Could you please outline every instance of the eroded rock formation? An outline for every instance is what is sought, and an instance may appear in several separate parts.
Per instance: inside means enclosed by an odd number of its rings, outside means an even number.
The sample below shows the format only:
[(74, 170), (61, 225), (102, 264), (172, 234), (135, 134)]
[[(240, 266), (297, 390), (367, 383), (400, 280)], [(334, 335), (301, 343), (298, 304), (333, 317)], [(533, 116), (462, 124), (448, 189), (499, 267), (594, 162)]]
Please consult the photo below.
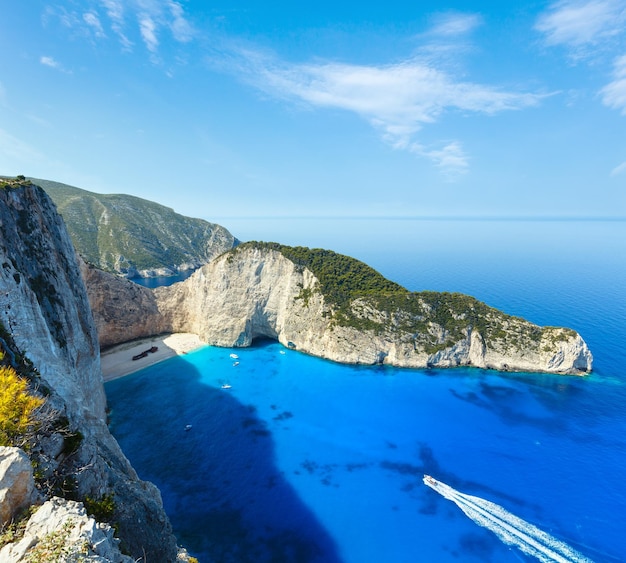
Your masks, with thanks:
[(21, 353), (31, 361), (40, 375), (40, 388), (46, 390), (48, 405), (76, 440), (70, 450), (62, 437), (49, 436), (34, 445), (32, 454), (45, 461), (40, 470), (50, 475), (57, 473), (62, 466), (73, 489), (72, 494), (80, 498), (87, 496), (97, 499), (112, 493), (116, 504), (114, 517), (126, 551), (138, 558), (148, 556), (148, 561), (175, 561), (177, 549), (169, 521), (163, 509), (159, 491), (152, 485), (140, 480), (108, 430), (105, 420), (105, 397), (100, 366), (99, 343), (87, 295), (73, 247), (64, 225), (53, 204), (44, 191), (23, 181), (0, 188), (0, 305), (2, 313), (2, 325)]
[(35, 510), (34, 514), (27, 521), (23, 536), (20, 540), (9, 544), (0, 549), (0, 560), (4, 563), (18, 563), (25, 560), (38, 561), (60, 561), (62, 556), (64, 561), (96, 561), (102, 563), (134, 563), (135, 559), (120, 552), (119, 541), (114, 537), (113, 530), (110, 525), (97, 523), (94, 518), (88, 516), (82, 503), (54, 497)]
[[(107, 302), (94, 297), (92, 301), (100, 332), (101, 343), (114, 344), (118, 335), (125, 333), (127, 326), (137, 326), (137, 337), (164, 332), (193, 332), (209, 344), (221, 346), (249, 346), (254, 338), (265, 336), (306, 353), (344, 363), (383, 364), (412, 368), (471, 366), (501, 370), (582, 374), (591, 370), (592, 356), (582, 338), (573, 330), (554, 327), (539, 327), (522, 319), (506, 315), (467, 297), (469, 305), (455, 306), (454, 296), (442, 297), (440, 306), (447, 316), (454, 319), (454, 330), (438, 319), (442, 316), (433, 310), (439, 294), (411, 295), (413, 312), (407, 310), (383, 311), (366, 298), (351, 300), (350, 307), (353, 324), (337, 322), (336, 307), (326, 299), (320, 290), (320, 280), (307, 268), (295, 263), (276, 250), (250, 247), (237, 249), (221, 256), (183, 282), (154, 290), (129, 286), (127, 281), (106, 277), (106, 290), (129, 300), (130, 307), (113, 316)], [(90, 295), (102, 294), (101, 286), (92, 286), (95, 276), (88, 283)], [(477, 305), (481, 312), (475, 313), (473, 303)]]

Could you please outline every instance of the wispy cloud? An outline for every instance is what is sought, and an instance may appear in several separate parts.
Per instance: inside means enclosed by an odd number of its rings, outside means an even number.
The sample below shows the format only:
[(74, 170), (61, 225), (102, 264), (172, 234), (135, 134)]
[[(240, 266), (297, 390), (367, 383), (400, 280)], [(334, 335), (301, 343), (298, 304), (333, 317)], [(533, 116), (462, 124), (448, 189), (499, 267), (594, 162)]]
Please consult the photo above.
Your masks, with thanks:
[(538, 18), (535, 29), (542, 33), (546, 44), (550, 46), (564, 46), (570, 50), (569, 54), (574, 59), (580, 59), (591, 55), (598, 46), (609, 41), (623, 33), (626, 20), (626, 6), (623, 0), (562, 0), (551, 5), (547, 11)]
[(612, 177), (620, 175), (626, 173), (626, 161), (620, 164), (613, 169), (610, 174)]
[(71, 9), (64, 7), (47, 7), (43, 14), (44, 24), (55, 19), (78, 36), (86, 37), (94, 42), (106, 39), (110, 34), (118, 40), (124, 51), (131, 51), (134, 45), (133, 36), (145, 45), (153, 62), (159, 62), (158, 55), (161, 37), (169, 35), (178, 43), (187, 43), (195, 37), (195, 29), (187, 17), (182, 3), (172, 0), (94, 0), (91, 7), (85, 11), (77, 8)]
[(157, 52), (159, 43), (156, 34), (156, 25), (153, 19), (148, 14), (141, 14), (139, 17), (139, 23), (141, 36), (147, 48), (152, 54)]
[(440, 14), (434, 17), (432, 30), (428, 31), (430, 35), (440, 36), (448, 38), (466, 35), (471, 32), (483, 23), (482, 17), (477, 14), (468, 14), (453, 12), (450, 13)]
[(168, 7), (171, 15), (171, 19), (169, 19), (169, 26), (175, 39), (180, 42), (187, 42), (191, 41), (194, 35), (194, 30), (192, 26), (185, 16), (183, 8), (181, 4), (171, 0)]
[(40, 63), (43, 65), (54, 69), (67, 74), (70, 74), (71, 72), (64, 68), (62, 64), (50, 56), (40, 56)]
[(410, 151), (416, 154), (427, 157), (439, 168), (446, 179), (450, 180), (454, 180), (459, 176), (466, 173), (469, 168), (469, 158), (458, 141), (453, 141), (439, 148), (427, 148), (417, 143), (412, 144)]
[(417, 141), (416, 135), (424, 125), (435, 123), (445, 112), (481, 113), (490, 115), (505, 111), (517, 110), (536, 105), (544, 96), (540, 94), (508, 91), (491, 86), (457, 80), (451, 75), (420, 60), (412, 59), (395, 64), (375, 66), (336, 63), (298, 64), (283, 63), (267, 56), (249, 50), (239, 52), (239, 59), (229, 61), (228, 70), (237, 69), (242, 79), (250, 82), (267, 94), (311, 107), (340, 109), (357, 114), (379, 131), (384, 141), (396, 149), (407, 150), (432, 160), (438, 167), (459, 170), (467, 169), (467, 159), (458, 142), (450, 142), (443, 148), (426, 148)]
[(620, 110), (621, 114), (626, 116), (626, 55), (622, 55), (616, 59), (614, 63), (613, 80), (600, 91), (603, 103), (610, 108)]
[(194, 28), (186, 16), (182, 4), (173, 0), (133, 0), (127, 4), (134, 13), (139, 25), (141, 37), (146, 47), (151, 54), (154, 62), (158, 51), (159, 43), (158, 35), (169, 30), (175, 41), (182, 43), (186, 43), (192, 40), (195, 34)]
[(114, 33), (119, 39), (121, 45), (124, 51), (131, 51), (133, 43), (127, 36), (124, 30), (125, 25), (124, 6), (120, 0), (101, 0), (101, 3), (105, 10), (107, 15), (111, 22), (111, 28)]
[(96, 37), (103, 38), (107, 35), (104, 32), (103, 28), (97, 13), (93, 12), (87, 12), (83, 14), (83, 19), (86, 24), (92, 29)]
[[(607, 55), (614, 55), (618, 49), (623, 49), (623, 40), (626, 33), (626, 0), (562, 0), (551, 5), (547, 12), (540, 16), (535, 27), (544, 34), (546, 45), (567, 47), (570, 58), (577, 62), (592, 58), (594, 62), (610, 60)], [(626, 115), (626, 54), (613, 59), (612, 80), (598, 91), (603, 104)]]

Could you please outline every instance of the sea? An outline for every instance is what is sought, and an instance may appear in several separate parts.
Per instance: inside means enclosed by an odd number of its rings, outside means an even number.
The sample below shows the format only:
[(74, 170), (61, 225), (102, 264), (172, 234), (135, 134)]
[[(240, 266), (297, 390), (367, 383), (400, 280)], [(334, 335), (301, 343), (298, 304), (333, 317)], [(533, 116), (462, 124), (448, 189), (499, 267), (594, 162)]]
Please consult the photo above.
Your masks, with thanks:
[[(309, 562), (352, 563), (581, 561), (626, 562), (626, 220), (362, 218), (229, 218), (217, 220), (241, 240), (262, 240), (329, 249), (358, 258), (408, 289), (469, 293), (492, 306), (542, 325), (565, 326), (579, 331), (594, 355), (593, 373), (585, 377), (529, 373), (501, 373), (473, 368), (419, 370), (345, 365), (315, 358), (264, 339), (245, 349), (205, 347), (106, 384), (111, 430), (141, 478), (157, 484), (180, 545), (203, 562)], [(446, 497), (424, 482), (424, 474), (448, 486)]]

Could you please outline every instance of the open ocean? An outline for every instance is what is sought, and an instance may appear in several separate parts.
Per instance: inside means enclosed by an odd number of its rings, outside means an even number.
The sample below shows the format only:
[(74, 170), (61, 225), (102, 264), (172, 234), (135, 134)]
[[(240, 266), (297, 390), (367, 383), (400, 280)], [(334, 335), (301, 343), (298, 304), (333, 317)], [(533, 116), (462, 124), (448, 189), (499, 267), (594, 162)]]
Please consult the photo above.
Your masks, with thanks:
[[(202, 562), (256, 562), (408, 563), (413, 562), (626, 561), (626, 222), (381, 219), (222, 219), (214, 219), (242, 240), (273, 240), (287, 244), (329, 248), (359, 258), (410, 290), (456, 291), (470, 294), (506, 312), (543, 325), (568, 326), (580, 332), (594, 355), (594, 372), (588, 377), (500, 373), (476, 369), (420, 370), (347, 366), (313, 358), (265, 340), (248, 349), (204, 348), (106, 384), (113, 433), (141, 477), (158, 485), (179, 542)], [(454, 488), (454, 503), (435, 492), (421, 481), (426, 473)], [(553, 550), (564, 543), (581, 554), (556, 557)], [(236, 367), (230, 353), (239, 355)]]

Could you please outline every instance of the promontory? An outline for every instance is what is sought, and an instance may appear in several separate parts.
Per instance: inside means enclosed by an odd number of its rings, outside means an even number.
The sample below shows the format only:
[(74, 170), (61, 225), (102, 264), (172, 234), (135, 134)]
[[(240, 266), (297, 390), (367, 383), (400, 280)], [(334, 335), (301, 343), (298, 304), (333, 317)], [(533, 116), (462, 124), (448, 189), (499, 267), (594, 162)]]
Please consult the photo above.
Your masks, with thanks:
[[(197, 334), (206, 344), (237, 347), (249, 346), (257, 337), (272, 338), (291, 348), (338, 362), (418, 368), (468, 366), (498, 370), (582, 374), (592, 371), (592, 356), (581, 335), (568, 328), (538, 326), (523, 319), (505, 314), (469, 296), (455, 293), (411, 292), (382, 276), (363, 262), (326, 250), (284, 246), (276, 243), (249, 242), (239, 245), (201, 268), (185, 281), (170, 286), (150, 290), (92, 269), (86, 272), (87, 286), (102, 346), (112, 345), (122, 341), (167, 332), (189, 332)], [(116, 312), (110, 305), (115, 302), (120, 306)]]

